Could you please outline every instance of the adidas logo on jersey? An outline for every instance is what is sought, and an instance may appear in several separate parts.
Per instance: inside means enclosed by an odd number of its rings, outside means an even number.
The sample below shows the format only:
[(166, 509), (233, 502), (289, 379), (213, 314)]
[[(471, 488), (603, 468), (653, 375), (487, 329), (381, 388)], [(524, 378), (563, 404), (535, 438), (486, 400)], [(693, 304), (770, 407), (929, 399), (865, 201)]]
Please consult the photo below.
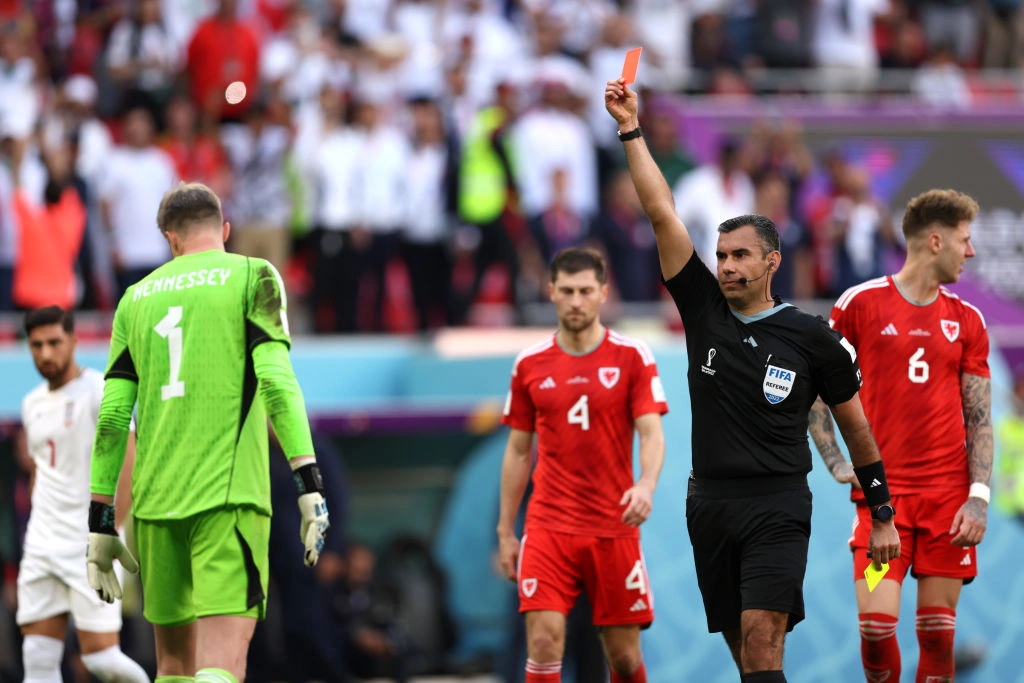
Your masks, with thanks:
[(869, 487), (872, 488), (882, 485), (880, 481), (876, 478), (874, 479), (873, 479)]
[(963, 557), (963, 558), (959, 564), (961, 565), (959, 566), (970, 566), (972, 562), (971, 561), (971, 557), (969, 553)]
[(632, 612), (636, 612), (645, 610), (649, 609), (647, 604), (641, 597), (631, 606), (630, 611)]
[(896, 336), (899, 334), (893, 323), (889, 323), (883, 330), (881, 334), (885, 336)]
[(556, 384), (552, 377), (548, 376), (539, 386), (540, 389), (548, 389), (555, 388)]

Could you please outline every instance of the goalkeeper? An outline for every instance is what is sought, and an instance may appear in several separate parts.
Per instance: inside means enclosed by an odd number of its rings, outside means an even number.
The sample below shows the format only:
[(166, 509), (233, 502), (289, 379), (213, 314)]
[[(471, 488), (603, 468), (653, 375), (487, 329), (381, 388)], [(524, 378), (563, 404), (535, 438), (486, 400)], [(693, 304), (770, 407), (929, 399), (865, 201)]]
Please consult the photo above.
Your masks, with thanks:
[[(122, 596), (111, 560), (118, 559), (129, 571), (140, 570), (145, 599), (144, 616), (154, 625), (158, 683), (188, 681), (225, 683), (244, 680), (247, 652), (257, 619), (264, 618), (269, 570), (270, 494), (267, 416), (292, 467), (302, 519), (300, 534), (308, 567), (316, 564), (329, 524), (303, 399), (289, 359), (290, 344), (284, 287), (278, 272), (267, 261), (224, 252), (231, 226), (222, 219), (220, 200), (208, 187), (191, 182), (165, 193), (156, 220), (175, 257), (126, 291), (115, 312), (105, 387), (92, 455), (87, 567), (90, 584), (107, 603)], [(137, 455), (132, 481), (134, 526), (139, 565), (114, 532), (113, 497), (135, 401), (137, 409)]]

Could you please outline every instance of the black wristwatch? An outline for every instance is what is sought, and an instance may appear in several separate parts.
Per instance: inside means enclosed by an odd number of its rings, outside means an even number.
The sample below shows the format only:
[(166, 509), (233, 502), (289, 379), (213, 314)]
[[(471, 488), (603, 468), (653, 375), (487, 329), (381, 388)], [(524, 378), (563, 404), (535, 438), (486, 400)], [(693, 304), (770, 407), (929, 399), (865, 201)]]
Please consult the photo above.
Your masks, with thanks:
[(617, 135), (620, 141), (623, 142), (641, 137), (642, 137), (642, 131), (639, 125), (637, 127), (627, 132), (618, 131)]
[(872, 519), (884, 522), (890, 521), (895, 516), (895, 510), (893, 506), (888, 504), (883, 504), (872, 510), (871, 513)]

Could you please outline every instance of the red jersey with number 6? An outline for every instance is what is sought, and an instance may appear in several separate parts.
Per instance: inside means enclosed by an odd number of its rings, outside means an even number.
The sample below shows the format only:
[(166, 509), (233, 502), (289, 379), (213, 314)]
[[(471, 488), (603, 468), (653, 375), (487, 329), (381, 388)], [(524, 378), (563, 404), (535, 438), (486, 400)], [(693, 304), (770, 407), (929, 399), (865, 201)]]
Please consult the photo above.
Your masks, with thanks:
[(599, 345), (586, 355), (573, 355), (562, 350), (554, 336), (522, 352), (515, 361), (502, 423), (516, 429), (537, 433), (538, 460), (532, 476), (534, 489), (527, 509), (526, 527), (606, 537), (638, 537), (639, 530), (620, 521), (624, 510), (619, 503), (624, 492), (634, 484), (633, 461), (634, 420), (644, 414), (668, 412), (667, 404), (653, 355), (646, 344), (609, 330)]
[[(961, 392), (961, 374), (989, 377), (988, 357), (989, 343), (984, 319), (979, 310), (942, 286), (935, 300), (922, 306), (905, 299), (890, 275), (865, 282), (846, 291), (832, 309), (830, 324), (853, 344), (864, 377), (860, 397), (884, 462), (890, 490), (895, 494), (970, 485), (966, 452), (966, 433)], [(862, 498), (860, 491), (855, 491), (855, 498)]]

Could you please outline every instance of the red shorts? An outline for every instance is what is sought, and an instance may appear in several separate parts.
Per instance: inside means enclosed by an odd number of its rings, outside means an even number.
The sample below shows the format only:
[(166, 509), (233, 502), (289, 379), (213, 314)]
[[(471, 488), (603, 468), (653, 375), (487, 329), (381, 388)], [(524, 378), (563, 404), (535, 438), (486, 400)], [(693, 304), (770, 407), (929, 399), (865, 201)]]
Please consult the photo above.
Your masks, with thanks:
[[(954, 536), (949, 533), (955, 515), (968, 496), (967, 488), (950, 489), (892, 496), (892, 503), (896, 511), (895, 520), (901, 543), (900, 557), (890, 562), (890, 569), (885, 578), (902, 582), (909, 570), (913, 577), (930, 576), (961, 578), (968, 584), (977, 574), (976, 548), (957, 546), (949, 543)], [(849, 544), (854, 553), (854, 579), (864, 579), (864, 571), (870, 561), (866, 556), (872, 524), (869, 507), (861, 500), (857, 505), (857, 511)]]
[(646, 627), (653, 621), (653, 599), (639, 538), (578, 535), (534, 529), (524, 534), (521, 544), (518, 571), (520, 612), (552, 610), (568, 616), (582, 589), (586, 591), (592, 606), (594, 626), (639, 625)]

